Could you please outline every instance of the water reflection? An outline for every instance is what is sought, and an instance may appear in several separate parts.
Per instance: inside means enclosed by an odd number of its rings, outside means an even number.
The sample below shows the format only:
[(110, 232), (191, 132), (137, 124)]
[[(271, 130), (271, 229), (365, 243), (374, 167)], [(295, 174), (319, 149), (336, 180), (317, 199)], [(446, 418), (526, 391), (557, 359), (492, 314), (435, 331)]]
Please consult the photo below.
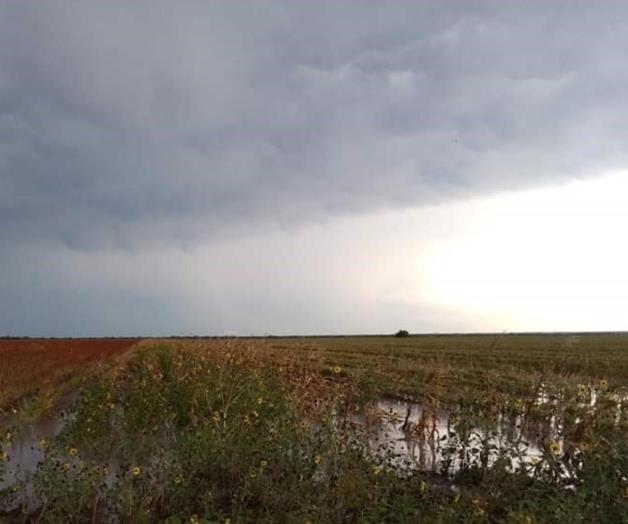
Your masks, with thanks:
[[(353, 417), (353, 422), (367, 431), (369, 448), (377, 453), (386, 455), (392, 465), (400, 471), (411, 468), (442, 474), (451, 474), (468, 467), (493, 467), (499, 460), (506, 470), (514, 471), (521, 469), (532, 471), (548, 454), (547, 443), (551, 441), (555, 447), (555, 455), (563, 455), (567, 448), (562, 436), (562, 425), (554, 415), (543, 421), (525, 421), (521, 415), (509, 417), (500, 414), (490, 419), (482, 418), (417, 403), (381, 398), (365, 414)], [(573, 468), (576, 456), (571, 456), (570, 467), (564, 467), (564, 475), (575, 475)]]
[(78, 392), (76, 391), (59, 400), (54, 407), (41, 414), (31, 423), (21, 423), (16, 415), (3, 421), (5, 427), (14, 429), (8, 431), (5, 440), (4, 452), (6, 456), (4, 467), (4, 473), (0, 478), (0, 491), (5, 490), (17, 481), (23, 481), (25, 485), (30, 485), (28, 481), (44, 457), (45, 448), (51, 440), (60, 434), (63, 429), (74, 416), (69, 410), (70, 407), (78, 397)]

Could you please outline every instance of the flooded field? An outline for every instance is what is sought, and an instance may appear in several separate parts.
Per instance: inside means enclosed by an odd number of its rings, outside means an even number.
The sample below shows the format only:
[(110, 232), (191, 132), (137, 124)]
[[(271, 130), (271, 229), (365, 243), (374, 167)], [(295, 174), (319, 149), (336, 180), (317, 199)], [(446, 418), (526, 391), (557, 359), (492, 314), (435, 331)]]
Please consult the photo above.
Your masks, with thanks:
[[(495, 418), (475, 417), (475, 424), (469, 423), (474, 417), (465, 415), (461, 410), (437, 408), (419, 403), (386, 398), (380, 398), (370, 407), (366, 415), (354, 415), (351, 420), (360, 428), (367, 432), (370, 449), (387, 457), (398, 472), (414, 469), (452, 476), (464, 468), (489, 468), (501, 461), (507, 470), (524, 472), (532, 476), (538, 475), (540, 471), (555, 468), (557, 476), (568, 486), (576, 485), (584, 454), (588, 447), (586, 442), (574, 442), (564, 438), (565, 420), (560, 415), (553, 415), (542, 421), (528, 419), (523, 411), (510, 417), (501, 414)], [(628, 398), (614, 396), (615, 406), (611, 414), (618, 427), (628, 408)], [(582, 398), (578, 406), (592, 416), (598, 408), (596, 390), (589, 387), (590, 395)], [(551, 403), (549, 399), (539, 396), (537, 404)], [(583, 417), (572, 421), (577, 425), (583, 423)]]
[(19, 414), (10, 412), (2, 418), (2, 425), (8, 429), (4, 436), (6, 443), (4, 447), (5, 461), (4, 474), (0, 481), (0, 491), (9, 487), (16, 482), (26, 484), (45, 456), (45, 450), (49, 442), (59, 435), (68, 422), (73, 418), (72, 407), (81, 393), (76, 389), (57, 400), (54, 406), (45, 412), (36, 416), (34, 420), (20, 420)]
[[(343, 338), (335, 349), (307, 340), (232, 340), (145, 341), (138, 343), (121, 363), (93, 368), (88, 380), (57, 398), (53, 408), (33, 414), (28, 409), (32, 401), (6, 409), (1, 419), (0, 521), (15, 522), (196, 522), (276, 522), (347, 522), (383, 522), (394, 516), (397, 522), (586, 522), (625, 522), (628, 511), (628, 383), (609, 372), (602, 352), (587, 352), (588, 368), (561, 370), (563, 352), (549, 367), (524, 369), (506, 392), (503, 381), (479, 381), (474, 359), (466, 363), (453, 357), (448, 365), (428, 347), (423, 359), (414, 358), (422, 349), (386, 339), (380, 355), (367, 345), (351, 351)], [(484, 353), (484, 375), (510, 372), (515, 355), (509, 361), (493, 347), (492, 361)], [(609, 354), (620, 370), (622, 351), (613, 339)], [(409, 371), (415, 370), (419, 384), (408, 381)], [(443, 387), (458, 382), (457, 392)]]
[[(420, 404), (386, 399), (377, 401), (372, 421), (364, 416), (356, 417), (356, 422), (368, 431), (370, 448), (391, 458), (391, 462), (398, 470), (415, 469), (443, 474), (454, 474), (464, 466), (491, 466), (499, 459), (509, 460), (511, 469), (525, 468), (530, 469), (542, 459), (544, 446), (538, 434), (532, 429), (526, 436), (519, 419), (507, 423), (503, 421), (487, 427), (458, 428), (456, 416), (446, 410), (429, 408)], [(549, 430), (552, 440), (562, 447), (557, 432)]]

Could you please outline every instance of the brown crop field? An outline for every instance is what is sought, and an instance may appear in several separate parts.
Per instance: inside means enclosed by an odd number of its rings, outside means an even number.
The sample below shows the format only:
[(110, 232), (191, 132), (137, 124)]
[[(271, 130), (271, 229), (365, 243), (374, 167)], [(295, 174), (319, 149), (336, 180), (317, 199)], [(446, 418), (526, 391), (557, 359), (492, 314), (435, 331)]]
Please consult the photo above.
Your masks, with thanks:
[(58, 387), (69, 379), (79, 376), (94, 364), (124, 353), (133, 345), (137, 343), (137, 339), (17, 339), (0, 339), (0, 409), (26, 396), (38, 395), (43, 397), (56, 393)]

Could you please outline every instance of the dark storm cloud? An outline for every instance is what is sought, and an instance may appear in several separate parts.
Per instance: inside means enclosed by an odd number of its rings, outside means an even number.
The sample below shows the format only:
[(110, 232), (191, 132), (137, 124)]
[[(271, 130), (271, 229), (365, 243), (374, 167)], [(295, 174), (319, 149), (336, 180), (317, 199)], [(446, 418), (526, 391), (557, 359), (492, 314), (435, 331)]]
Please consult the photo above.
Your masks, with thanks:
[(152, 242), (192, 241), (233, 229), (245, 230), (254, 224), (285, 227), (329, 215), (422, 204), (501, 190), (552, 183), (627, 165), (628, 109), (624, 88), (628, 83), (628, 6), (622, 2), (210, 2), (14, 2), (0, 5), (0, 217), (4, 242), (52, 240), (77, 248), (140, 246)]

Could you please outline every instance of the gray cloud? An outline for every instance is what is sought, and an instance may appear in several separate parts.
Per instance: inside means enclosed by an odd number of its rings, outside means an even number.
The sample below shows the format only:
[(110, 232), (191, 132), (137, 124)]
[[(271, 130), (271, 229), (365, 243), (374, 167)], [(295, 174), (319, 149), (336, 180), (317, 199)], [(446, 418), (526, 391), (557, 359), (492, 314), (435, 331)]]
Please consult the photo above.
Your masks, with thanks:
[(435, 212), (415, 218), (409, 213), (390, 213), (384, 216), (346, 217), (331, 224), (306, 226), (292, 232), (272, 231), (248, 238), (230, 238), (185, 251), (171, 245), (132, 251), (118, 250), (78, 250), (62, 246), (23, 246), (18, 250), (5, 250), (0, 253), (0, 334), (22, 334), (51, 336), (156, 335), (183, 334), (258, 334), (372, 333), (393, 332), (403, 326), (417, 330), (480, 329), (485, 325), (480, 317), (430, 303), (417, 288), (415, 269), (418, 265), (417, 244), (425, 245), (456, 224), (446, 213)]
[(424, 246), (456, 229), (467, 217), (449, 217), (447, 210), (431, 211), (412, 222), (398, 210), (510, 190), (557, 184), (627, 167), (628, 5), (624, 2), (578, 0), (546, 2), (460, 1), (375, 2), (309, 1), (19, 1), (0, 2), (0, 334), (67, 335), (287, 332), (378, 332), (404, 328), (429, 330), (502, 329), (497, 320), (434, 305), (412, 286)]
[(149, 243), (193, 242), (223, 234), (240, 234), (254, 227), (286, 227), (339, 214), (365, 212), (388, 207), (411, 206), (502, 190), (554, 183), (626, 165), (628, 114), (624, 87), (627, 83), (628, 7), (622, 2), (386, 2), (92, 2), (11, 2), (0, 6), (0, 216), (3, 240), (14, 242), (59, 242), (75, 248), (138, 247)]

